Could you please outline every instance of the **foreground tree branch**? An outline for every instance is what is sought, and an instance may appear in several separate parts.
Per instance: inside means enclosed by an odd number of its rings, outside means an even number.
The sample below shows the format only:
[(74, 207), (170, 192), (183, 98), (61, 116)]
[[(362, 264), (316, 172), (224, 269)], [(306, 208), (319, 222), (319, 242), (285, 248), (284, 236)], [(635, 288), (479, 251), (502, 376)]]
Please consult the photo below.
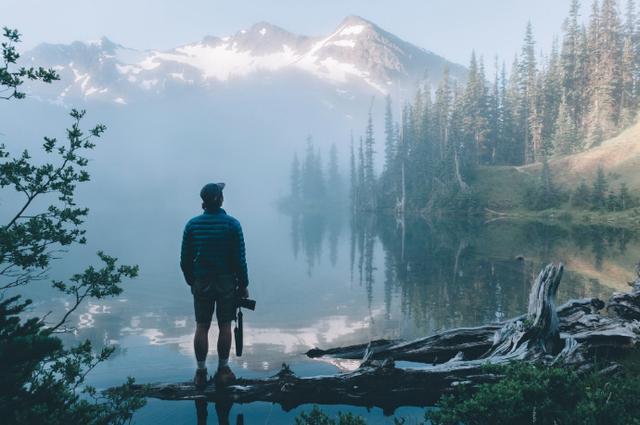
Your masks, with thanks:
[[(617, 355), (636, 346), (640, 340), (640, 323), (634, 315), (640, 311), (640, 275), (631, 293), (613, 295), (606, 307), (615, 314), (608, 316), (600, 314), (606, 303), (597, 299), (572, 300), (558, 308), (555, 307), (555, 296), (562, 277), (563, 266), (550, 264), (543, 269), (532, 287), (527, 314), (505, 322), (470, 328), (454, 329), (410, 342), (379, 340), (360, 345), (323, 350), (315, 349), (306, 353), (311, 357), (331, 357), (363, 360), (361, 367), (353, 372), (317, 377), (298, 377), (285, 365), (277, 375), (267, 379), (241, 379), (231, 387), (220, 389), (211, 384), (202, 391), (197, 391), (191, 383), (162, 383), (136, 387), (137, 391), (146, 396), (169, 400), (206, 399), (210, 401), (246, 403), (257, 401), (269, 401), (281, 404), (285, 410), (308, 403), (377, 406), (391, 414), (398, 406), (424, 406), (433, 404), (444, 394), (451, 393), (458, 385), (476, 386), (483, 383), (497, 382), (501, 377), (491, 365), (505, 364), (516, 360), (538, 362), (544, 364), (562, 364), (582, 370), (592, 369), (595, 359), (614, 361)], [(394, 360), (406, 360), (423, 363), (419, 368), (396, 368)]]

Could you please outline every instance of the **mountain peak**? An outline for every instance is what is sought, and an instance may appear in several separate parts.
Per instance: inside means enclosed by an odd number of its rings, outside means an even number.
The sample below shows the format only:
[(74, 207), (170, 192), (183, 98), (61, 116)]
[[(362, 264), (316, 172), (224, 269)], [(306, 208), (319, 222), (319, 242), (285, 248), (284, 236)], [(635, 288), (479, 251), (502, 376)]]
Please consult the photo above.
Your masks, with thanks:
[(378, 33), (380, 30), (375, 24), (357, 15), (350, 15), (345, 17), (338, 26), (334, 34), (334, 37), (344, 37), (353, 38), (354, 35), (358, 38), (366, 34)]
[(342, 21), (340, 25), (342, 26), (347, 25), (362, 25), (371, 27), (375, 26), (373, 23), (358, 15), (347, 15)]
[(103, 36), (96, 40), (90, 40), (84, 43), (88, 46), (94, 46), (100, 49), (108, 52), (113, 51), (118, 48), (122, 47), (122, 46), (114, 42), (105, 36)]

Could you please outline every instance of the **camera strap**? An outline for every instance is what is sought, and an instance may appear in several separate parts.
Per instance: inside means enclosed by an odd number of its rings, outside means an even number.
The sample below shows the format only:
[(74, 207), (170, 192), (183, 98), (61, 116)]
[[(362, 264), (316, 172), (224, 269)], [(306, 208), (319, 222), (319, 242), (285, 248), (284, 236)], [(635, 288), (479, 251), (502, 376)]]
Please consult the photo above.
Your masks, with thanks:
[(236, 354), (239, 358), (242, 354), (243, 348), (243, 315), (242, 311), (239, 306), (236, 318), (236, 325), (234, 329), (234, 336), (235, 342)]

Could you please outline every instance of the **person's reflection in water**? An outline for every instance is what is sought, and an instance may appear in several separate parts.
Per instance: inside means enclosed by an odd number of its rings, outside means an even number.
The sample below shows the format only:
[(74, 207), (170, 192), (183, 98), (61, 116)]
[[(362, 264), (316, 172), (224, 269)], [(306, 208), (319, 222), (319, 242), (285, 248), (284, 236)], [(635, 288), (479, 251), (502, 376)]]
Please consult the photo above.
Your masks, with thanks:
[(206, 425), (207, 421), (208, 412), (207, 411), (207, 400), (205, 399), (196, 399), (195, 402), (197, 418), (197, 425)]
[[(230, 413), (233, 403), (230, 401), (220, 401), (214, 404), (219, 425), (230, 425)], [(204, 399), (196, 399), (195, 402), (197, 418), (197, 425), (206, 425), (208, 416), (207, 405), (207, 400), (203, 398)], [(244, 418), (242, 414), (238, 414), (236, 421), (236, 425), (244, 425)]]

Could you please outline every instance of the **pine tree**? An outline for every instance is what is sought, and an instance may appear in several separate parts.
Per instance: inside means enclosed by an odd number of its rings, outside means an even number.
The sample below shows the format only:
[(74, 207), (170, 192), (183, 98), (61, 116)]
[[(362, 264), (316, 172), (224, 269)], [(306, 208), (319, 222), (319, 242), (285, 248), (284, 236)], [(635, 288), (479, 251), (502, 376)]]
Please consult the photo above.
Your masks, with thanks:
[(620, 121), (619, 127), (623, 128), (628, 126), (635, 122), (638, 109), (638, 80), (640, 69), (638, 68), (640, 57), (638, 50), (638, 41), (637, 20), (634, 0), (627, 0), (624, 26), (623, 33), (623, 41), (621, 65)]
[(520, 165), (525, 163), (526, 141), (528, 137), (528, 126), (527, 122), (528, 112), (528, 108), (523, 106), (526, 104), (523, 93), (521, 92), (522, 82), (521, 67), (517, 55), (516, 55), (512, 64), (509, 81), (504, 103), (505, 107), (505, 123), (506, 143), (508, 147), (505, 149), (507, 153), (507, 164)]
[(586, 127), (590, 145), (597, 145), (614, 133), (620, 118), (619, 102), (621, 95), (622, 80), (621, 65), (622, 49), (620, 24), (615, 0), (603, 0), (602, 6), (599, 10), (597, 0), (593, 4), (589, 32), (590, 79), (589, 84), (589, 114), (587, 118)]
[(564, 98), (565, 106), (564, 104), (565, 112), (576, 127), (580, 121), (579, 116), (581, 97), (581, 87), (582, 83), (580, 75), (581, 71), (579, 66), (581, 45), (581, 35), (579, 19), (579, 15), (580, 5), (579, 0), (572, 0), (570, 8), (569, 16), (565, 21), (563, 25), (564, 32), (560, 57), (562, 80), (562, 94)]
[(301, 176), (300, 163), (296, 152), (293, 159), (291, 168), (290, 183), (291, 200), (295, 203), (299, 203), (301, 196)]
[(517, 88), (516, 77), (512, 74), (510, 78), (507, 78), (506, 65), (503, 61), (500, 76), (500, 109), (501, 115), (500, 120), (501, 126), (500, 137), (497, 149), (498, 162), (502, 164), (519, 164), (518, 158), (514, 157), (517, 143), (515, 124), (516, 124), (515, 107), (517, 103)]
[(537, 101), (536, 94), (537, 67), (535, 53), (535, 41), (533, 35), (532, 25), (529, 20), (526, 27), (525, 36), (522, 48), (520, 67), (519, 71), (520, 75), (521, 105), (520, 104), (521, 111), (520, 124), (523, 129), (523, 145), (524, 149), (525, 163), (535, 162), (541, 148), (540, 137), (532, 138), (532, 127), (536, 131), (536, 135), (539, 130)]
[(385, 112), (385, 152), (384, 172), (388, 174), (392, 173), (393, 165), (396, 155), (396, 144), (394, 124), (393, 120), (392, 103), (391, 97), (389, 95), (386, 97)]
[(449, 77), (449, 66), (445, 65), (442, 79), (438, 85), (434, 107), (434, 129), (436, 140), (433, 142), (437, 145), (437, 150), (435, 156), (443, 161), (447, 149), (449, 124), (451, 110), (452, 94)]
[(339, 207), (342, 203), (342, 198), (343, 194), (342, 190), (342, 179), (339, 170), (337, 149), (335, 144), (331, 144), (328, 168), (327, 186), (329, 198), (329, 200), (335, 207)]
[(622, 183), (621, 183), (619, 192), (618, 197), (618, 201), (621, 210), (625, 210), (634, 206), (627, 186), (624, 182)]
[(634, 122), (637, 112), (637, 105), (635, 95), (635, 90), (634, 69), (636, 61), (635, 54), (635, 48), (631, 36), (626, 36), (624, 42), (623, 47), (621, 84), (620, 115), (620, 127), (623, 128), (628, 126)]
[(565, 97), (563, 95), (559, 108), (558, 115), (556, 120), (555, 131), (553, 138), (554, 144), (554, 149), (556, 153), (565, 155), (576, 152), (579, 148), (579, 142), (576, 125), (572, 119)]
[(482, 61), (479, 64), (476, 58), (475, 52), (472, 52), (469, 68), (467, 84), (464, 91), (462, 106), (463, 139), (458, 140), (463, 144), (465, 153), (463, 160), (465, 164), (469, 165), (478, 163), (480, 158), (487, 163), (487, 158), (491, 158), (491, 150), (487, 145), (487, 138), (489, 131), (488, 108), (486, 83)]
[(301, 196), (305, 203), (323, 201), (326, 194), (326, 190), (322, 162), (322, 158), (320, 152), (316, 152), (311, 135), (307, 139), (307, 147), (301, 173)]
[(599, 165), (597, 172), (596, 178), (594, 181), (593, 187), (591, 193), (591, 200), (592, 208), (600, 210), (605, 209), (606, 205), (606, 198), (608, 186), (603, 168)]
[(607, 195), (606, 202), (607, 210), (612, 212), (617, 211), (620, 209), (619, 204), (619, 200), (613, 190), (610, 190)]
[(498, 60), (496, 56), (494, 70), (494, 80), (490, 91), (487, 96), (487, 108), (488, 130), (487, 138), (488, 140), (489, 151), (487, 159), (487, 163), (491, 164), (495, 164), (497, 159), (498, 144), (499, 144), (502, 131), (501, 124), (500, 85), (498, 64)]
[(376, 208), (375, 192), (376, 180), (374, 165), (375, 144), (374, 135), (373, 123), (371, 111), (370, 110), (365, 134), (364, 147), (364, 179), (365, 195), (368, 209), (373, 210)]
[[(590, 68), (591, 64), (588, 38), (586, 26), (581, 26), (579, 40), (577, 48), (576, 70), (574, 95), (573, 96), (574, 102), (573, 108), (574, 120), (578, 133), (579, 138), (582, 140), (586, 138), (587, 131), (586, 127), (590, 95), (589, 83), (590, 79)], [(583, 140), (580, 145), (586, 145)]]
[(353, 133), (350, 139), (350, 196), (351, 208), (352, 212), (356, 211), (358, 207), (358, 200), (357, 196), (358, 190), (358, 181), (355, 155), (354, 148)]
[(358, 154), (357, 179), (357, 197), (358, 201), (357, 208), (359, 210), (363, 210), (367, 208), (368, 201), (366, 197), (368, 194), (366, 188), (366, 182), (364, 144), (361, 136), (359, 142)]
[(576, 188), (571, 198), (571, 202), (574, 207), (585, 208), (589, 207), (591, 204), (591, 191), (587, 185), (583, 180), (580, 185)]
[(539, 106), (541, 109), (541, 139), (543, 153), (548, 156), (552, 154), (554, 147), (553, 141), (556, 129), (560, 105), (562, 98), (562, 70), (557, 38), (554, 38), (552, 49), (547, 62), (546, 67), (543, 71), (540, 80), (540, 98)]

